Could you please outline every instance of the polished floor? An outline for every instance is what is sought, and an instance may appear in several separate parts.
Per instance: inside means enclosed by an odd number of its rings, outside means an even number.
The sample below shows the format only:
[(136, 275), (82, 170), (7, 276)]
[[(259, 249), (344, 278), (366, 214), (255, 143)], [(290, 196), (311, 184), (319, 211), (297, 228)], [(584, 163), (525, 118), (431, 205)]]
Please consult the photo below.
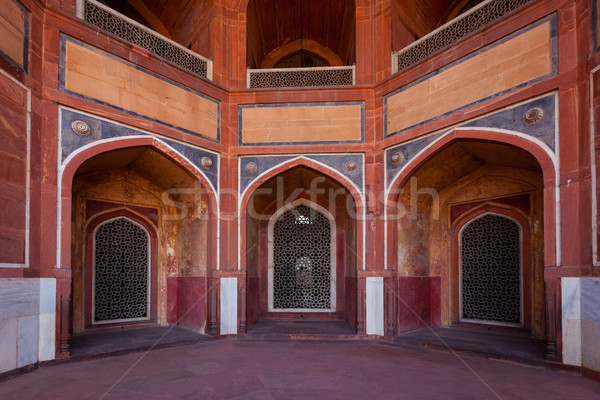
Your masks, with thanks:
[(190, 329), (175, 325), (176, 326), (145, 326), (133, 328), (94, 331), (72, 337), (70, 341), (70, 354), (72, 358), (91, 358), (129, 353), (135, 351), (142, 351), (170, 347), (185, 344), (190, 344), (202, 341), (213, 340), (211, 336), (200, 334)]
[(260, 320), (248, 330), (248, 335), (255, 338), (276, 339), (304, 339), (308, 340), (313, 339), (352, 339), (357, 338), (355, 331), (346, 321), (322, 321), (272, 320)]
[(429, 327), (399, 334), (398, 336), (394, 337), (393, 342), (400, 345), (414, 347), (420, 347), (442, 351), (455, 352), (463, 354), (478, 355), (496, 359), (517, 362), (525, 364), (542, 366), (548, 364), (545, 358), (546, 348), (546, 341), (532, 338), (529, 333), (523, 330), (513, 329), (500, 329), (481, 327), (455, 326), (450, 328), (444, 327)]
[(194, 344), (45, 366), (24, 375), (0, 382), (0, 399), (462, 399), (545, 399), (600, 399), (600, 383), (576, 375), (540, 367), (493, 360), (480, 356), (357, 340), (350, 341), (284, 340), (249, 338), (201, 341)]

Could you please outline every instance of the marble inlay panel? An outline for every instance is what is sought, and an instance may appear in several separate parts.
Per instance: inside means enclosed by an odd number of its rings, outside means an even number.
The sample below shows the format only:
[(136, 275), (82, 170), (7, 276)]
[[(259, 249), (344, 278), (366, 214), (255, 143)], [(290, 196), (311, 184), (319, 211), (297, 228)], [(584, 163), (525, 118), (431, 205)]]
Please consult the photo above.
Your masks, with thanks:
[(383, 335), (384, 333), (383, 308), (383, 277), (366, 277), (366, 334)]
[(10, 278), (6, 279), (0, 279), (0, 297), (2, 300), (2, 305), (0, 308), (0, 319), (7, 319), (39, 314), (39, 305), (40, 279), (35, 279)]
[(220, 301), (221, 308), (220, 311), (220, 331), (221, 335), (230, 334), (237, 334), (237, 278), (221, 278)]
[(581, 311), (582, 315), (581, 319), (587, 321), (600, 322), (600, 278), (581, 278)]

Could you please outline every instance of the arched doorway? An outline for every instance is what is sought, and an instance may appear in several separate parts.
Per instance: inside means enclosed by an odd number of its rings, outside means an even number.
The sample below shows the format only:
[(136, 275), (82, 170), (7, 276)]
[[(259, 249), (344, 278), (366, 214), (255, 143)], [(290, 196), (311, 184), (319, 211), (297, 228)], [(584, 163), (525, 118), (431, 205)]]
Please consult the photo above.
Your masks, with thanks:
[(91, 296), (86, 296), (87, 302), (86, 306), (87, 326), (130, 323), (140, 321), (156, 321), (157, 255), (157, 238), (155, 229), (149, 222), (127, 210), (122, 210), (101, 215), (93, 220), (88, 226), (86, 234), (86, 291)]
[[(525, 329), (532, 338), (543, 338), (545, 334), (545, 298), (543, 273), (546, 260), (546, 242), (544, 224), (554, 212), (552, 190), (546, 190), (546, 184), (553, 184), (554, 170), (548, 157), (538, 148), (531, 152), (512, 144), (480, 139), (477, 132), (472, 139), (468, 133), (456, 132), (438, 141), (416, 157), (398, 176), (395, 199), (387, 216), (392, 248), (388, 247), (388, 267), (397, 268), (399, 290), (398, 309), (398, 331), (421, 328), (427, 324), (446, 326), (457, 324), (484, 325), (487, 330), (491, 324)], [(512, 267), (510, 280), (506, 271), (499, 274), (491, 267), (500, 262), (494, 257), (511, 257)], [(426, 296), (410, 295), (416, 291), (424, 291)], [(549, 236), (549, 248), (553, 249), (554, 237)], [(507, 138), (516, 142), (522, 139)]]
[(268, 262), (269, 312), (336, 312), (336, 306), (336, 229), (334, 217), (316, 204), (303, 200), (299, 200), (281, 208), (271, 217), (269, 225), (269, 258)]
[(353, 194), (337, 181), (315, 169), (299, 164), (281, 172), (253, 188), (246, 204), (246, 214), (242, 225), (245, 229), (243, 264), (247, 272), (246, 317), (248, 329), (261, 320), (329, 320), (346, 321), (353, 330), (357, 323), (356, 286), (357, 252), (357, 211)]
[[(63, 209), (63, 242), (71, 251), (69, 260), (72, 272), (72, 335), (116, 326), (161, 325), (177, 324), (201, 332), (206, 332), (208, 316), (207, 275), (208, 266), (216, 260), (217, 231), (216, 226), (216, 199), (205, 177), (175, 151), (153, 138), (129, 138), (118, 141), (104, 142), (76, 154), (65, 167), (62, 177)], [(105, 267), (114, 275), (98, 287), (98, 254), (109, 250), (128, 258), (137, 253), (139, 272), (130, 283), (122, 277), (127, 275), (127, 265), (118, 258), (107, 257)], [(143, 237), (149, 237), (147, 260), (150, 266), (145, 299), (142, 291)], [(123, 292), (117, 291), (115, 279), (123, 285)], [(142, 309), (144, 299), (147, 303), (145, 315)], [(102, 236), (105, 229), (111, 232), (108, 236)], [(104, 248), (96, 247), (104, 241)], [(105, 297), (97, 297), (103, 291)]]
[(523, 276), (529, 272), (529, 260), (523, 258), (523, 229), (518, 222), (503, 214), (487, 212), (475, 217), (471, 217), (458, 232), (457, 242), (458, 246), (458, 303), (459, 307), (458, 320), (464, 322), (523, 327), (525, 319), (523, 313), (525, 296), (529, 297), (529, 291), (523, 292)]

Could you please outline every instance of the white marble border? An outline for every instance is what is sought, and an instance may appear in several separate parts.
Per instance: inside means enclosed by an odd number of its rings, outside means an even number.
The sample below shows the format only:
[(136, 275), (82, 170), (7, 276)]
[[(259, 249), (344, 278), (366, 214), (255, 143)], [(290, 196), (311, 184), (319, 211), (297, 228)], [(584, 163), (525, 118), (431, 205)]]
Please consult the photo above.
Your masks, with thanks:
[(564, 364), (581, 366), (581, 278), (561, 278), (561, 297), (562, 319), (562, 360)]
[(238, 284), (237, 282), (238, 278), (234, 277), (222, 277), (220, 280), (220, 335), (233, 334), (237, 334), (237, 327), (238, 317), (237, 313), (238, 293)]
[(38, 355), (39, 361), (53, 360), (55, 356), (56, 314), (56, 278), (40, 278), (40, 293), (39, 328)]
[(366, 277), (366, 300), (365, 304), (366, 316), (366, 334), (384, 336), (384, 282), (383, 277)]

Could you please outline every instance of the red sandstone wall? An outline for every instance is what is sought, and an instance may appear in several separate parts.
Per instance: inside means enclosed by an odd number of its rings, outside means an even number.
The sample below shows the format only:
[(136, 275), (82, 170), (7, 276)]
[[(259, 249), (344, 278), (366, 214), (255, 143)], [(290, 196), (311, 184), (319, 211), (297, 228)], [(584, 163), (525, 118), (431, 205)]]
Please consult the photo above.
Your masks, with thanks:
[(0, 119), (3, 123), (0, 127), (0, 141), (2, 145), (0, 149), (0, 263), (19, 264), (25, 264), (26, 258), (27, 211), (28, 169), (28, 158), (29, 146), (28, 139), (29, 131), (28, 120), (29, 94), (27, 90), (6, 75), (0, 74)]
[[(544, 240), (544, 257), (534, 259), (534, 331), (537, 336), (543, 331), (543, 314), (549, 316), (555, 325), (560, 319), (560, 309), (542, 310), (545, 295), (558, 304), (555, 291), (543, 290), (540, 283), (546, 276), (549, 287), (555, 287), (558, 277), (598, 274), (598, 268), (591, 265), (591, 218), (588, 71), (600, 64), (600, 58), (589, 43), (591, 14), (587, 1), (538, 1), (523, 12), (465, 40), (451, 49), (393, 77), (389, 77), (390, 29), (390, 4), (384, 1), (372, 7), (369, 2), (357, 1), (357, 87), (326, 90), (306, 89), (249, 92), (237, 89), (245, 87), (245, 16), (232, 1), (215, 1), (213, 23), (205, 26), (214, 34), (214, 41), (196, 45), (215, 57), (215, 85), (166, 65), (146, 52), (84, 26), (72, 18), (74, 1), (47, 1), (49, 8), (42, 23), (41, 3), (25, 0), (25, 4), (32, 12), (30, 70), (21, 72), (5, 59), (0, 59), (0, 68), (32, 89), (32, 194), (31, 275), (64, 274), (67, 298), (70, 286), (68, 276), (72, 262), (75, 271), (77, 256), (62, 265), (63, 271), (56, 270), (56, 220), (58, 103), (221, 152), (221, 189), (236, 190), (238, 183), (236, 168), (238, 154), (362, 152), (367, 153), (366, 177), (368, 214), (366, 264), (371, 274), (382, 273), (384, 263), (383, 204), (378, 194), (385, 189), (382, 182), (384, 149), (410, 139), (439, 130), (554, 90), (558, 91), (560, 143), (560, 193), (562, 220), (556, 220), (548, 210), (554, 205), (548, 199), (555, 195), (552, 181), (543, 184), (551, 189), (538, 189), (535, 208), (544, 210), (544, 216), (534, 215), (536, 231), (533, 247), (540, 249), (541, 239), (549, 237), (556, 223), (562, 223), (562, 264), (557, 266), (555, 243)], [(426, 115), (412, 121), (425, 122), (400, 136), (384, 138), (383, 96), (404, 87), (433, 72), (554, 13), (557, 17), (558, 67), (556, 74), (522, 86), (504, 85), (510, 91), (484, 99), (480, 96), (459, 111), (442, 116), (440, 110), (432, 106), (423, 111)], [(163, 77), (221, 101), (222, 134), (220, 143), (184, 134), (175, 129), (110, 106), (66, 93), (59, 89), (60, 50), (59, 33), (70, 36)], [(269, 103), (348, 102), (365, 101), (365, 143), (349, 145), (341, 143), (238, 147), (238, 105)], [(4, 121), (1, 129), (0, 170), (1, 200), (5, 205), (0, 224), (0, 262), (22, 262), (24, 253), (21, 247), (24, 241), (23, 214), (23, 140), (22, 130), (24, 110), (21, 100), (24, 90), (1, 74), (0, 79), (0, 114)], [(407, 290), (407, 303), (427, 315), (432, 323), (449, 323), (450, 294), (447, 259), (434, 250), (430, 256), (429, 275), (435, 277), (417, 293)], [(214, 276), (237, 273), (237, 250), (239, 244), (236, 218), (221, 222), (221, 271), (216, 271), (214, 258), (208, 258), (206, 270)], [(474, 64), (447, 79), (444, 94), (452, 96), (452, 87), (459, 87), (488, 64)], [(173, 313), (180, 314), (179, 306), (187, 307), (189, 298), (184, 295), (165, 300), (164, 312), (171, 323)], [(236, 216), (237, 199), (229, 194), (221, 198), (221, 212)], [(399, 325), (416, 326), (415, 320), (400, 309)], [(22, 276), (25, 272), (0, 268), (1, 276)], [(523, 56), (530, 50), (528, 43), (511, 49)], [(66, 259), (70, 260), (71, 242), (61, 244)], [(488, 83), (496, 80), (498, 74), (490, 70), (484, 77)], [(483, 194), (478, 189), (461, 199), (470, 200)], [(62, 227), (67, 230), (72, 216), (65, 215)], [(442, 243), (440, 236), (428, 239), (435, 244)], [(359, 319), (363, 318), (359, 299), (357, 303)], [(203, 318), (199, 310), (193, 325)], [(113, 105), (124, 106), (120, 97)], [(426, 272), (425, 264), (414, 267)], [(489, 190), (484, 195), (498, 194)]]

